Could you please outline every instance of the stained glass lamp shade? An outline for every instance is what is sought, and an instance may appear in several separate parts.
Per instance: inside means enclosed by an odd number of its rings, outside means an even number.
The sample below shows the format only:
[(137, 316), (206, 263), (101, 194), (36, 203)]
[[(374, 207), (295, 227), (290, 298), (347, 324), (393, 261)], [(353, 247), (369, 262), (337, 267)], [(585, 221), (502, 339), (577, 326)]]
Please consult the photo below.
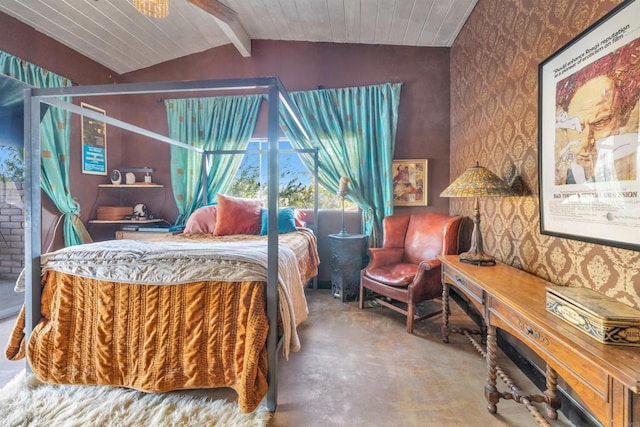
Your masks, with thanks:
[(459, 261), (484, 266), (492, 266), (496, 264), (495, 259), (484, 253), (482, 236), (480, 230), (480, 226), (479, 197), (508, 196), (514, 196), (515, 192), (501, 179), (488, 169), (483, 167), (476, 163), (476, 165), (467, 169), (440, 194), (441, 197), (475, 197), (474, 219), (473, 220), (474, 224), (471, 239), (471, 245), (469, 251), (459, 255)]

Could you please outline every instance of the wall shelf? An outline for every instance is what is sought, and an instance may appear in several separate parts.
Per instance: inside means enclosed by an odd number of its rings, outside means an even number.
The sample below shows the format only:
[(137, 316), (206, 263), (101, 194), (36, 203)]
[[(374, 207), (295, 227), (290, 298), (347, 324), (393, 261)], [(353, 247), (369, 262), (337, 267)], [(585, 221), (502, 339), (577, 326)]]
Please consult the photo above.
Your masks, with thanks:
[(142, 220), (138, 219), (132, 220), (89, 220), (88, 222), (92, 224), (146, 224), (164, 222), (166, 220), (159, 218), (156, 219), (150, 219)]
[[(126, 224), (139, 224), (141, 225), (146, 224), (161, 223), (166, 221), (161, 218), (155, 218), (153, 219), (127, 219), (109, 220), (93, 219), (88, 221), (89, 224), (105, 225)], [(120, 190), (134, 188), (146, 189), (151, 188), (161, 188), (165, 185), (154, 183), (144, 183), (131, 184), (98, 184), (98, 188), (103, 188), (116, 189)]]

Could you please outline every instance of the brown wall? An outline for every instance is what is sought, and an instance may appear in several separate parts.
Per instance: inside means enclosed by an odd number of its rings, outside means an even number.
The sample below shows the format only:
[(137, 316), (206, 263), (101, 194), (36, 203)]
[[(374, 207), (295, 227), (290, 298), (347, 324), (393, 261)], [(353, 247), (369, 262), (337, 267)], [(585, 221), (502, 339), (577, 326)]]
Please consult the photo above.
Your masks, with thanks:
[[(251, 58), (243, 58), (231, 44), (121, 76), (96, 63), (12, 18), (0, 13), (0, 49), (68, 78), (76, 84), (130, 83), (269, 76), (278, 75), (289, 91), (368, 85), (386, 82), (402, 82), (397, 140), (395, 158), (429, 158), (428, 207), (415, 208), (399, 207), (395, 212), (426, 211), (448, 212), (448, 200), (437, 196), (449, 183), (449, 49), (293, 42), (253, 41)], [(111, 189), (97, 189), (97, 184), (108, 182), (108, 177), (81, 174), (80, 153), (80, 117), (73, 114), (71, 142), (71, 191), (81, 205), (81, 217), (85, 223), (96, 216), (96, 207), (103, 205), (131, 205), (141, 202), (147, 204), (154, 215), (173, 221), (177, 215), (170, 184), (169, 162), (170, 154), (168, 145), (111, 126), (107, 126), (108, 169), (146, 166), (158, 168), (153, 175), (154, 182), (165, 184), (165, 188), (115, 190)], [(86, 102), (106, 110), (107, 114), (161, 134), (167, 134), (166, 112), (161, 97), (213, 96), (220, 93), (157, 94), (119, 97), (74, 98), (75, 103)], [(58, 211), (43, 193), (43, 245), (49, 245)], [(117, 226), (89, 225), (88, 229), (93, 238), (99, 240), (112, 238)], [(256, 137), (266, 137), (266, 108), (262, 109), (255, 134)], [(59, 228), (52, 249), (63, 246)]]
[[(429, 158), (429, 206), (421, 208), (397, 208), (395, 213), (406, 213), (412, 210), (448, 212), (448, 200), (437, 197), (449, 181), (449, 49), (295, 42), (283, 42), (255, 40), (252, 44), (252, 57), (242, 58), (235, 48), (229, 45), (192, 55), (122, 76), (123, 82), (167, 81), (270, 76), (277, 75), (289, 91), (368, 85), (386, 82), (404, 82), (401, 95), (395, 158)], [(147, 96), (127, 103), (127, 118), (135, 122), (155, 128), (161, 133), (166, 133), (166, 116), (164, 105), (157, 101), (160, 96)], [(145, 141), (142, 145), (139, 137), (132, 136), (138, 143), (129, 143), (129, 137), (124, 136), (123, 158), (134, 159), (153, 152), (153, 166), (159, 167), (158, 182), (169, 183), (169, 171), (161, 166), (169, 164), (169, 148), (161, 143)], [(255, 136), (266, 137), (266, 114), (261, 114)], [(168, 200), (163, 207), (166, 216), (174, 218), (176, 214)], [(194, 94), (181, 94), (166, 97), (186, 97)]]
[[(107, 84), (117, 82), (117, 74), (110, 70), (13, 18), (0, 12), (0, 49), (10, 54), (67, 78), (75, 84), (87, 85), (92, 84)], [(89, 213), (96, 199), (96, 184), (105, 182), (107, 177), (81, 174), (80, 117), (73, 114), (70, 153), (71, 192), (81, 204), (81, 215), (85, 222), (89, 217)], [(43, 244), (48, 245), (52, 237), (51, 232), (59, 212), (43, 192), (43, 199)], [(108, 165), (120, 164), (120, 152), (117, 142), (120, 138), (120, 129), (109, 129), (108, 135), (108, 155)], [(114, 97), (97, 99), (84, 99), (76, 98), (72, 101), (78, 105), (82, 100), (99, 106), (111, 114), (120, 110), (120, 100)], [(53, 248), (62, 246), (61, 233), (59, 229)], [(109, 145), (110, 140), (114, 145)]]
[[(253, 77), (278, 75), (289, 91), (366, 85), (387, 82), (404, 82), (401, 97), (395, 158), (429, 158), (428, 206), (417, 208), (398, 207), (395, 212), (426, 211), (448, 212), (448, 200), (437, 197), (449, 182), (449, 49), (294, 42), (252, 41), (252, 57), (242, 58), (232, 44), (185, 57), (121, 76), (111, 71), (12, 18), (0, 13), (0, 49), (68, 78), (77, 84), (92, 84)], [(107, 130), (108, 170), (124, 166), (149, 166), (158, 168), (153, 181), (165, 184), (165, 189), (137, 190), (120, 193), (103, 189), (96, 191), (97, 184), (108, 182), (108, 177), (81, 174), (80, 161), (80, 118), (74, 114), (72, 121), (71, 164), (72, 193), (82, 205), (81, 216), (84, 222), (95, 217), (95, 208), (100, 205), (146, 202), (154, 215), (174, 220), (177, 213), (170, 186), (169, 149), (167, 145), (109, 126)], [(120, 97), (75, 98), (74, 102), (84, 101), (104, 109), (110, 115), (163, 134), (167, 133), (166, 114), (159, 95)], [(45, 234), (55, 221), (57, 212), (45, 196), (43, 218)], [(95, 239), (110, 238), (114, 230), (108, 227), (89, 225), (89, 231)], [(266, 116), (261, 114), (256, 132), (257, 137), (266, 137)], [(171, 95), (177, 97), (191, 97), (199, 94)], [(59, 247), (59, 236), (54, 247)]]
[(6, 14), (0, 13), (0, 49), (6, 52), (67, 78), (77, 85), (116, 83), (118, 77), (116, 73), (63, 45)]
[[(538, 187), (537, 65), (621, 2), (592, 0), (577, 2), (558, 1), (480, 0), (451, 49), (451, 176), (455, 177), (477, 161), (503, 177), (509, 164), (513, 164), (531, 192), (530, 196), (515, 198), (486, 198), (481, 201), (482, 222), (481, 227), (486, 251), (497, 258), (558, 284), (591, 288), (640, 309), (640, 256), (638, 252), (548, 236), (540, 234)], [(450, 212), (470, 216), (472, 212), (472, 200), (452, 199)]]

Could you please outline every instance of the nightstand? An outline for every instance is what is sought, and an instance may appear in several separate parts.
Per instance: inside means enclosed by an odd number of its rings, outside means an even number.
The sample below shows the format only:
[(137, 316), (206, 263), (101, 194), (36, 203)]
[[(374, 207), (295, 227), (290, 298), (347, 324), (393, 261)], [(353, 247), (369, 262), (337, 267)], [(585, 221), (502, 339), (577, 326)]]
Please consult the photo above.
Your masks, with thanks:
[(337, 234), (328, 235), (330, 246), (332, 275), (331, 273), (332, 292), (333, 296), (340, 299), (341, 302), (350, 301), (357, 299), (359, 293), (360, 273), (361, 269), (364, 268), (367, 262), (368, 236), (360, 234), (349, 234), (345, 235)]

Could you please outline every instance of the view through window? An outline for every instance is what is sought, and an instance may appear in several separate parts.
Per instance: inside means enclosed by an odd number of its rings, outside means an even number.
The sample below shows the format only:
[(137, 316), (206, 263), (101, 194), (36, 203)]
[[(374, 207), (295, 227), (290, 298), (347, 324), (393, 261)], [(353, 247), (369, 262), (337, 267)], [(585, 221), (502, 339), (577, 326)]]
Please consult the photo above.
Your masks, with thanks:
[(24, 163), (20, 151), (14, 147), (10, 146), (0, 145), (0, 180), (3, 182), (23, 182)]
[[(279, 154), (279, 205), (300, 208), (312, 208), (314, 201), (314, 192), (313, 173), (307, 169), (301, 160), (298, 153), (293, 152), (289, 153), (285, 152)], [(239, 197), (254, 198), (266, 198), (268, 191), (268, 142), (264, 140), (253, 140), (249, 142), (247, 151), (228, 194)], [(319, 185), (319, 208), (342, 208), (342, 201), (340, 197)], [(289, 140), (279, 140), (279, 149), (284, 150), (293, 149)], [(357, 209), (356, 205), (346, 200), (345, 209)]]

